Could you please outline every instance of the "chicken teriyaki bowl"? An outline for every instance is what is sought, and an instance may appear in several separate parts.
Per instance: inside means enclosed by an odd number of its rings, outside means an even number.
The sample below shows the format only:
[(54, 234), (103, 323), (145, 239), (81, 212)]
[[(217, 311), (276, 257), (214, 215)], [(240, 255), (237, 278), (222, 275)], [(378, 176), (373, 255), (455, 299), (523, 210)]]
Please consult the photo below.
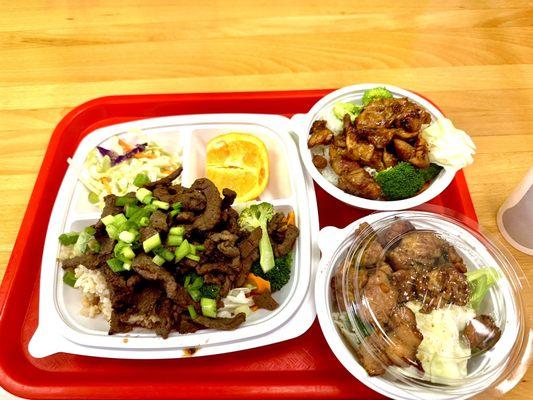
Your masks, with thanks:
[[(522, 273), (518, 265), (485, 236), (451, 218), (427, 212), (407, 211), (406, 212), (374, 214), (346, 228), (346, 236), (330, 260), (330, 272), (321, 283), (326, 287), (328, 316), (321, 318), (321, 326), (332, 325), (351, 355), (351, 372), (359, 379), (388, 396), (399, 398), (464, 398), (483, 392), (502, 381), (523, 362), (529, 362), (525, 349), (530, 337), (530, 322), (524, 306)], [(322, 305), (316, 304), (320, 319)], [(321, 293), (317, 285), (317, 297)]]
[(354, 85), (330, 93), (315, 105), (302, 121), (295, 118), (300, 136), (300, 151), (307, 169), (318, 184), (336, 198), (349, 204), (362, 208), (381, 210), (405, 209), (421, 204), (441, 193), (451, 181), (456, 171), (472, 163), (476, 147), (470, 137), (464, 132), (454, 127), (453, 123), (428, 101), (414, 93), (386, 85)]

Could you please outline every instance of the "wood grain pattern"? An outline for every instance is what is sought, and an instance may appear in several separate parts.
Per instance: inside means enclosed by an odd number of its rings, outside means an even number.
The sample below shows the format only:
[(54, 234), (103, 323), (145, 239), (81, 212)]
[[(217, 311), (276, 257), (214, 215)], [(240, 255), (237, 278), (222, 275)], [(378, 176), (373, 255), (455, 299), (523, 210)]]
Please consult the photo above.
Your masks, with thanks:
[[(0, 2), (0, 189), (3, 199), (3, 222), (0, 229), (0, 279), (4, 273), (48, 140), (55, 125), (69, 109), (91, 98), (112, 94), (271, 90), (334, 88), (358, 82), (385, 82), (422, 92), (436, 102), (457, 125), (472, 135), (479, 148), (475, 164), (465, 170), (480, 222), (499, 237), (494, 217), (498, 208), (533, 163), (533, 67), (532, 31), (533, 13), (530, 1), (301, 1), (162, 1), (118, 1), (103, 3), (64, 0), (51, 2), (28, 1)], [(505, 397), (511, 399), (527, 398), (533, 388), (531, 370), (521, 384)], [(533, 259), (509, 247), (530, 278), (533, 283)]]

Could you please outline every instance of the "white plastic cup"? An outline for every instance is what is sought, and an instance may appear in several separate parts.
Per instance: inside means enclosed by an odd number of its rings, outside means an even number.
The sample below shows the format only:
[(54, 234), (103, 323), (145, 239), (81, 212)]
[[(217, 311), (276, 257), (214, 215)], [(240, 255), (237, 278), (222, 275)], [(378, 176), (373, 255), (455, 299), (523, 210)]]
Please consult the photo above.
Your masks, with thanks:
[(518, 250), (529, 255), (533, 255), (533, 167), (531, 167), (525, 177), (502, 205), (497, 214), (497, 224), (501, 233), (508, 242)]

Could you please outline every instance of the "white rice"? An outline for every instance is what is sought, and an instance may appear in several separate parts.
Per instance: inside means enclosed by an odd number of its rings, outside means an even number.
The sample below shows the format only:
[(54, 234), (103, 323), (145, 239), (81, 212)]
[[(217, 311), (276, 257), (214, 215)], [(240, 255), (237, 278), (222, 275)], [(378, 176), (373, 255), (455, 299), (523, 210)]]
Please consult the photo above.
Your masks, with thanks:
[(93, 318), (102, 313), (106, 320), (110, 321), (112, 309), (109, 290), (104, 276), (99, 270), (91, 270), (80, 264), (74, 271), (77, 279), (74, 287), (82, 290), (82, 309), (80, 310), (80, 314), (86, 317)]

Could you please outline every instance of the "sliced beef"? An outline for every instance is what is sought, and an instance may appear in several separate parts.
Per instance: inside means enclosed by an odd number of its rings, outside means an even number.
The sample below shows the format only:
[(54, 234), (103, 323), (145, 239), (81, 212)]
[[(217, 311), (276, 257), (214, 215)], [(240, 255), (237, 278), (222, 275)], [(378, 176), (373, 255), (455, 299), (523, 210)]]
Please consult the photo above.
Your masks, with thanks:
[(104, 197), (104, 209), (103, 207), (101, 218), (103, 218), (108, 215), (114, 215), (118, 214), (122, 212), (122, 207), (118, 206), (116, 206), (116, 202), (117, 196), (113, 195), (114, 194), (110, 194)]
[(239, 249), (241, 254), (241, 269), (235, 283), (235, 287), (241, 287), (244, 283), (253, 263), (259, 259), (259, 249), (258, 251), (259, 244), (262, 234), (261, 228), (256, 228), (249, 234), (247, 238), (242, 241), (239, 245)]
[(88, 253), (90, 254), (85, 254), (61, 261), (62, 267), (63, 269), (70, 268), (74, 268), (78, 266), (78, 265), (82, 265), (89, 269), (96, 269), (100, 265), (102, 261), (102, 257), (96, 254)]
[(198, 275), (203, 275), (214, 272), (221, 272), (227, 274), (232, 274), (235, 272), (234, 271), (231, 267), (231, 266), (226, 263), (222, 262), (217, 262), (215, 263), (208, 263), (200, 264), (196, 267), (196, 271)]
[(258, 295), (253, 296), (254, 303), (260, 308), (266, 309), (271, 311), (274, 310), (279, 307), (279, 304), (272, 297), (270, 292), (266, 291)]
[(222, 191), (223, 198), (221, 207), (223, 211), (224, 210), (228, 209), (232, 205), (235, 200), (236, 196), (237, 198), (237, 193), (231, 189), (225, 188)]
[(205, 196), (202, 192), (195, 190), (191, 189), (187, 189), (182, 193), (175, 195), (175, 201), (182, 203), (182, 209), (186, 211), (192, 211), (197, 212), (202, 211), (205, 209), (207, 201)]
[(270, 236), (272, 236), (277, 232), (283, 231), (286, 227), (285, 218), (283, 214), (284, 213), (275, 213), (270, 220), (267, 225), (267, 229)]
[(100, 270), (104, 275), (110, 294), (110, 298), (112, 306), (114, 312), (119, 312), (129, 308), (130, 304), (130, 300), (133, 293), (132, 287), (127, 284), (125, 277), (112, 271), (106, 263), (102, 263)]
[(191, 224), (195, 219), (196, 218), (194, 213), (189, 211), (182, 211), (176, 215), (175, 220), (177, 223), (184, 224)]
[(211, 229), (219, 222), (221, 215), (221, 209), (222, 201), (218, 190), (214, 184), (209, 180), (205, 178), (201, 178), (196, 180), (191, 187), (191, 189), (201, 191), (205, 196), (207, 203), (204, 212), (193, 221), (193, 228), (203, 232)]
[(218, 233), (214, 233), (209, 235), (206, 241), (206, 248), (216, 246), (219, 252), (223, 254), (224, 256), (232, 258), (240, 255), (240, 251), (236, 244), (236, 243), (239, 238), (238, 236), (228, 231), (224, 230), (224, 231)]
[(240, 236), (242, 235), (242, 231), (238, 223), (239, 214), (231, 207), (224, 210), (221, 215), (221, 221), (222, 225), (221, 230), (226, 230), (235, 235)]
[(167, 232), (169, 229), (169, 225), (167, 221), (167, 214), (163, 212), (160, 210), (156, 210), (151, 214), (149, 222), (149, 227), (152, 228), (160, 233), (163, 232)]
[(207, 328), (218, 330), (234, 330), (240, 326), (246, 319), (246, 315), (243, 313), (238, 313), (235, 317), (231, 318), (210, 318), (202, 316), (198, 316), (194, 321), (194, 322)]
[(275, 257), (282, 257), (288, 254), (292, 249), (296, 240), (299, 236), (299, 232), (298, 228), (294, 225), (288, 224), (285, 232), (283, 242), (278, 244), (274, 244), (274, 253)]
[(180, 300), (178, 292), (178, 286), (173, 276), (167, 270), (153, 262), (152, 258), (148, 255), (144, 253), (141, 253), (134, 258), (132, 265), (132, 269), (144, 278), (144, 279), (152, 281), (160, 281), (165, 289), (167, 297), (168, 297), (176, 301)]
[(115, 240), (106, 235), (98, 236), (94, 235), (97, 240), (100, 246), (99, 254), (102, 255), (112, 254), (115, 244)]
[(182, 171), (182, 167), (180, 167), (165, 177), (159, 180), (145, 184), (144, 187), (150, 190), (152, 190), (158, 186), (169, 186), (176, 178), (180, 176)]
[(471, 320), (467, 324), (463, 333), (464, 336), (469, 342), (471, 349), (477, 349), (481, 351), (490, 349), (494, 346), (501, 336), (501, 330), (496, 325), (492, 317), (485, 315), (481, 315)]
[(184, 334), (189, 333), (193, 333), (197, 331), (202, 328), (198, 325), (196, 325), (190, 317), (183, 315), (182, 316), (177, 329), (179, 333)]

